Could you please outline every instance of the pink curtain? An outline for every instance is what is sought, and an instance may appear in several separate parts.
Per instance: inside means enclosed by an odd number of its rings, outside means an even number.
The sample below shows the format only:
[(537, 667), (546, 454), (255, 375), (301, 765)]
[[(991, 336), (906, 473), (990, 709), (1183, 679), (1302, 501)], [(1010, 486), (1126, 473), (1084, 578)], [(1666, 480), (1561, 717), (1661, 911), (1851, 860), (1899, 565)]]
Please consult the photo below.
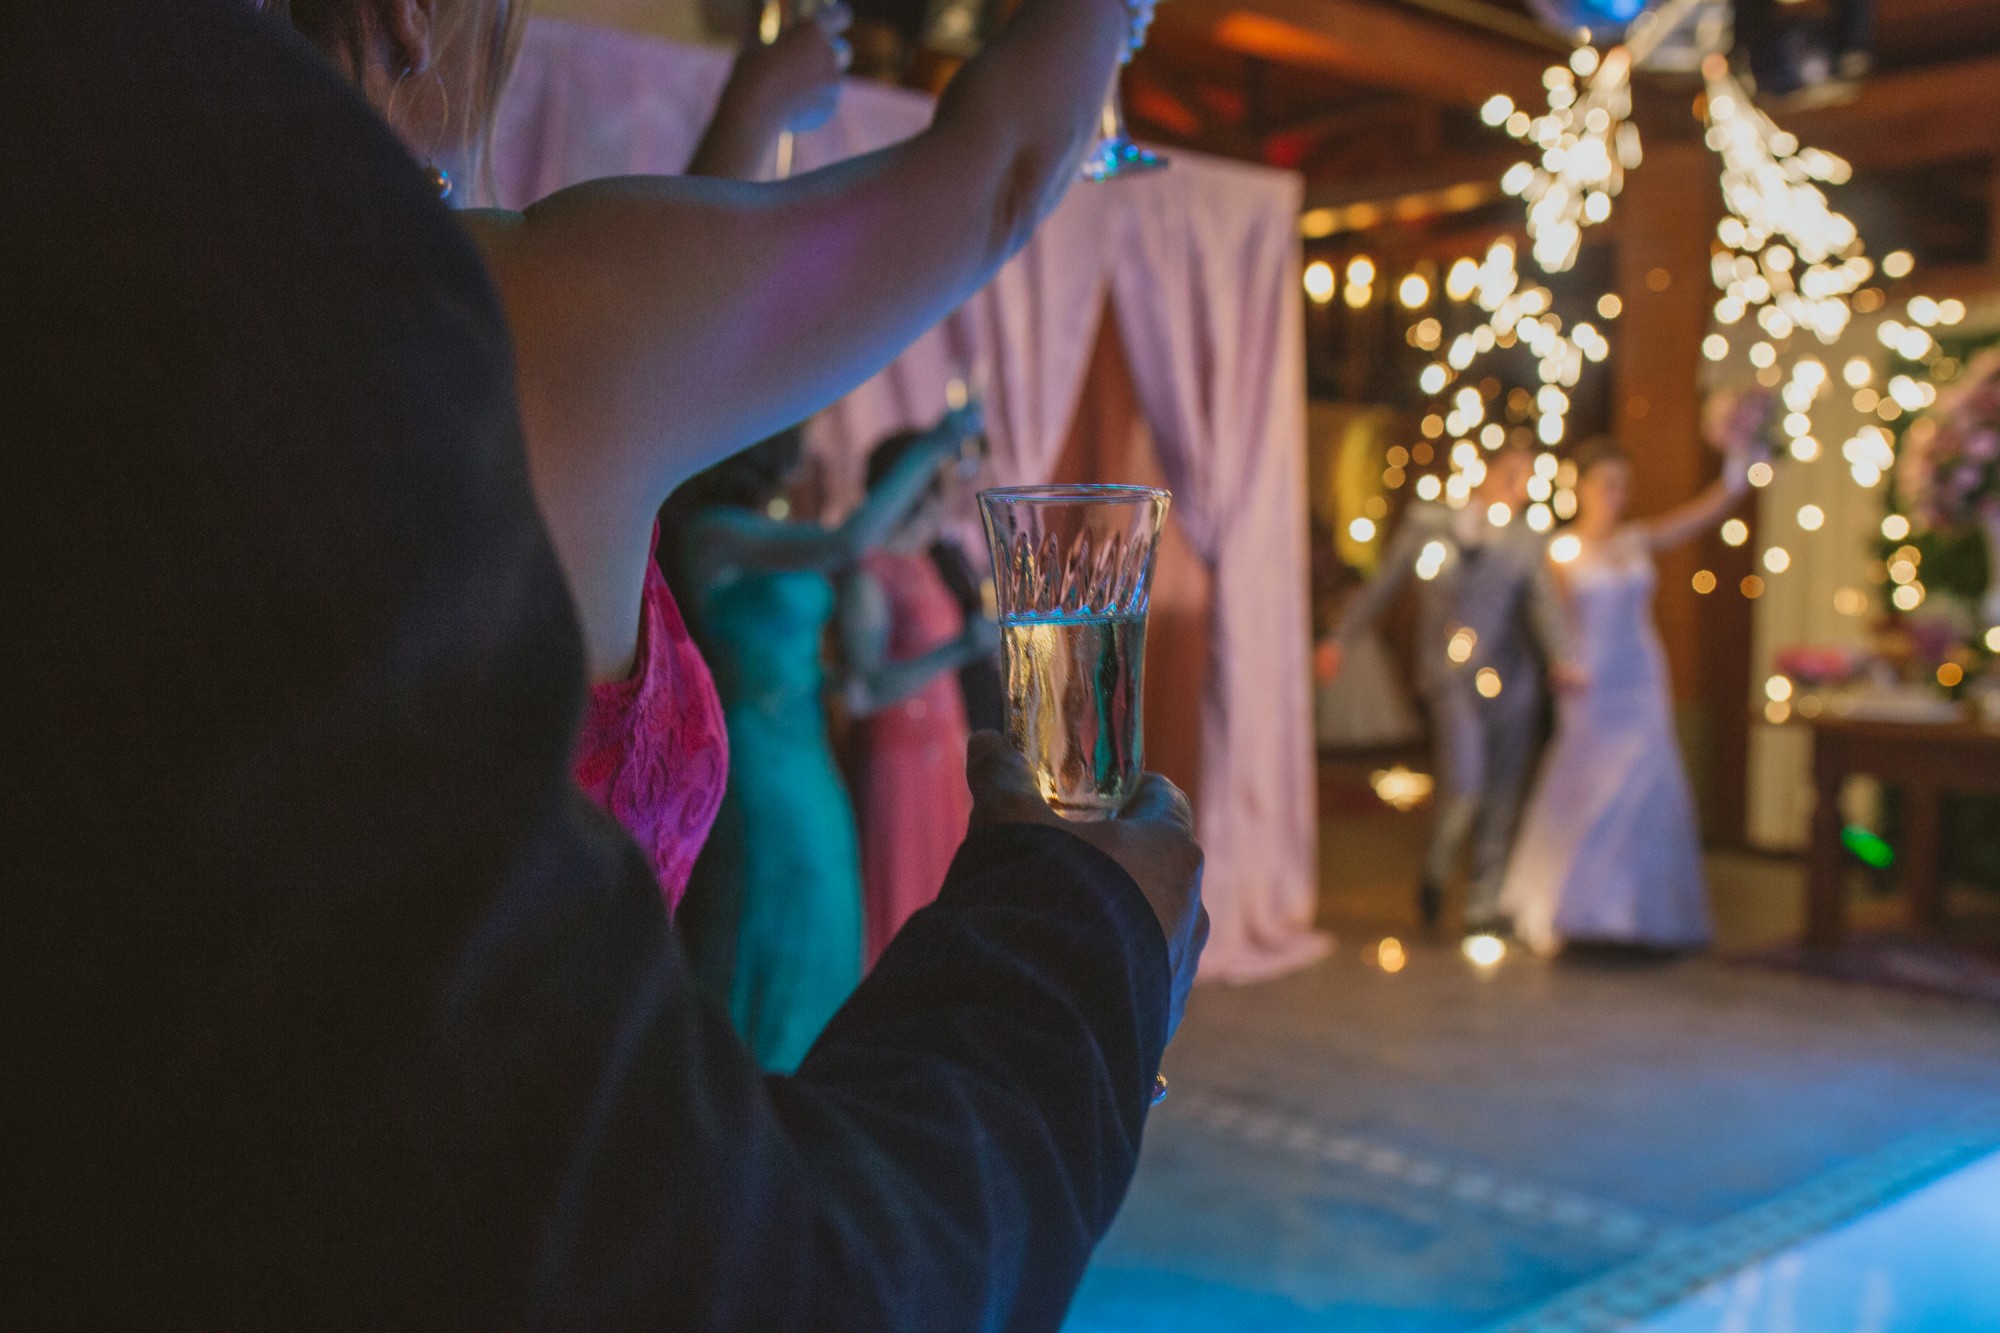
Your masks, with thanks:
[[(854, 498), (865, 453), (884, 435), (938, 419), (950, 380), (969, 376), (985, 393), (997, 474), (1004, 484), (1044, 481), (1055, 468), (1076, 413), (1094, 338), (1108, 307), (1119, 323), (1140, 400), (1174, 491), (1180, 520), (1215, 575), (1216, 623), (1203, 717), (1201, 834), (1208, 853), (1206, 892), (1214, 927), (1203, 978), (1238, 983), (1267, 979), (1316, 960), (1330, 943), (1313, 929), (1317, 880), (1313, 745), (1308, 681), (1303, 332), (1296, 232), (1302, 185), (1293, 175), (1183, 154), (1170, 174), (1071, 192), (1027, 249), (983, 291), (882, 373), (813, 423), (814, 448), (828, 460), (835, 504)], [(532, 23), (499, 126), (494, 174), (501, 201), (513, 207), (590, 176), (683, 169), (728, 70), (725, 55), (564, 22)], [(796, 162), (805, 171), (920, 132), (932, 112), (926, 97), (856, 83), (832, 125), (799, 141)]]

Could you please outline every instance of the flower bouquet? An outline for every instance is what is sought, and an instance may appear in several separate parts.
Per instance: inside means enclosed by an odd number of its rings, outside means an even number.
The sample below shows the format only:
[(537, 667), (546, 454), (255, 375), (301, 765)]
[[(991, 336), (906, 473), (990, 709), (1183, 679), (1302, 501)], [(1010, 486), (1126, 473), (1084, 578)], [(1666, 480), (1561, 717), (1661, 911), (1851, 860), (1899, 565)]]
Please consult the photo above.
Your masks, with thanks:
[(1970, 361), (1958, 379), (1941, 391), (1932, 411), (1912, 425), (1906, 435), (1898, 462), (1899, 488), (1915, 516), (1932, 529), (1990, 528), (2000, 513), (2000, 347), (1981, 352)]

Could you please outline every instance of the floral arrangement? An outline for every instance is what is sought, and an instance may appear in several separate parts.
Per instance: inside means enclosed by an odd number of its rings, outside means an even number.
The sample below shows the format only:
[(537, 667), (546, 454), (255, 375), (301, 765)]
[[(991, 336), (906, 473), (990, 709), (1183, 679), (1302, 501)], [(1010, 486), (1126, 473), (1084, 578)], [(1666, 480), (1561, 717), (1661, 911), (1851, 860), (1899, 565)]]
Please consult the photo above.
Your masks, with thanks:
[(1983, 351), (1970, 360), (1957, 380), (1941, 391), (1931, 412), (1911, 426), (1905, 437), (1898, 464), (1898, 486), (1911, 512), (1932, 529), (1961, 529), (2000, 520), (2000, 347)]
[(1754, 460), (1772, 458), (1782, 447), (1784, 438), (1779, 427), (1785, 411), (1777, 394), (1761, 387), (1718, 389), (1704, 400), (1701, 428), (1703, 437), (1711, 446), (1726, 456)]
[(1774, 670), (1804, 687), (1817, 689), (1848, 684), (1863, 675), (1872, 662), (1872, 655), (1857, 649), (1839, 646), (1797, 645), (1779, 651), (1774, 658)]

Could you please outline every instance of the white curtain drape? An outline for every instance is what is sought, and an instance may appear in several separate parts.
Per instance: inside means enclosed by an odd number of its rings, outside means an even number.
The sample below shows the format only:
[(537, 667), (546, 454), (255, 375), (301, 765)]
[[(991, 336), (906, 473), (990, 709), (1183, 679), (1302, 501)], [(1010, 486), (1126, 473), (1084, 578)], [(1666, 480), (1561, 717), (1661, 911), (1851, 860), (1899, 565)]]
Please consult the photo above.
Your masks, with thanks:
[[(851, 495), (868, 449), (887, 434), (937, 420), (951, 379), (969, 377), (985, 394), (996, 472), (1003, 483), (1035, 483), (1052, 474), (1076, 414), (1094, 338), (1108, 308), (1117, 321), (1182, 525), (1214, 573), (1216, 622), (1202, 726), (1202, 837), (1208, 853), (1206, 893), (1214, 927), (1203, 978), (1244, 983), (1279, 975), (1321, 957), (1329, 941), (1313, 929), (1317, 887), (1314, 772), (1308, 661), (1303, 332), (1296, 232), (1301, 183), (1288, 174), (1183, 154), (1169, 174), (1071, 192), (1030, 245), (990, 285), (889, 368), (813, 423), (814, 448), (830, 461), (836, 499)], [(683, 170), (729, 69), (724, 55), (564, 22), (532, 23), (496, 140), (495, 175), (501, 201), (513, 207), (592, 176)], [(857, 83), (833, 123), (796, 146), (801, 171), (884, 146), (922, 130), (932, 112), (928, 98)]]

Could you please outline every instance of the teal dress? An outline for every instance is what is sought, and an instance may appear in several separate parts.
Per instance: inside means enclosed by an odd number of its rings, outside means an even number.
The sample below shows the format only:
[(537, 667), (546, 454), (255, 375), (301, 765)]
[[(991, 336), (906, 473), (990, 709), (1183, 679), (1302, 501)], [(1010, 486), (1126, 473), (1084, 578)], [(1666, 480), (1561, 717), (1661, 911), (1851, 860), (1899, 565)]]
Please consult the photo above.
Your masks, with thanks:
[(830, 748), (823, 697), (822, 640), (837, 603), (832, 583), (816, 572), (746, 573), (699, 591), (697, 636), (716, 678), (724, 709), (731, 757), (727, 788), (718, 818), (691, 883), (682, 925), (698, 975), (715, 998), (727, 1004), (735, 1024), (765, 1068), (783, 1073), (795, 1069), (827, 1022), (860, 982), (863, 958), (863, 915), (858, 842), (852, 804)]

